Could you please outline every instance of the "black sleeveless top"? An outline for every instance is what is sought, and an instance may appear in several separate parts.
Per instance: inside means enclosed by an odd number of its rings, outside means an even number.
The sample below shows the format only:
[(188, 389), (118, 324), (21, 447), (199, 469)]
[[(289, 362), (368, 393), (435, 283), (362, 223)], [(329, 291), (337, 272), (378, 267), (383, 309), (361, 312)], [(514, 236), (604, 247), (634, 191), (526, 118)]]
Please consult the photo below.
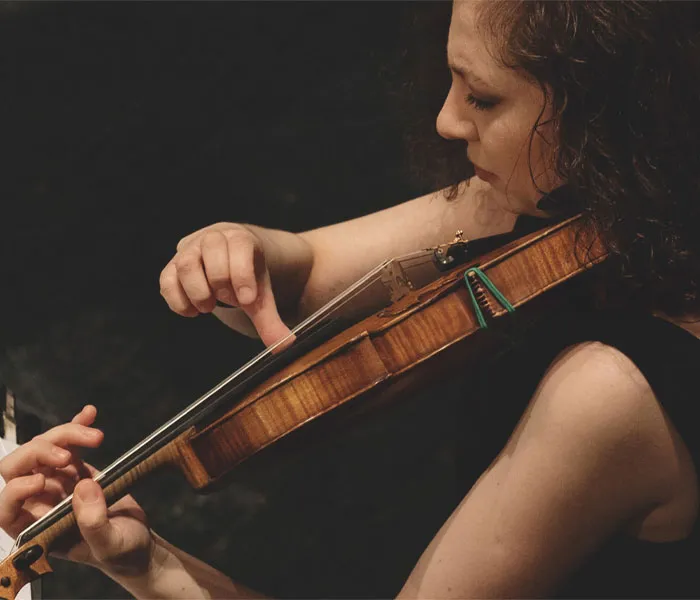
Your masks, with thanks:
[[(240, 539), (259, 540), (262, 544), (248, 544), (239, 559), (260, 567), (246, 583), (285, 597), (326, 598), (330, 597), (389, 598), (399, 591), (422, 553), (451, 513), (504, 446), (548, 367), (563, 349), (578, 342), (600, 341), (623, 351), (643, 372), (689, 449), (696, 465), (700, 465), (700, 419), (695, 419), (695, 374), (700, 371), (700, 341), (680, 328), (650, 316), (591, 310), (584, 301), (547, 314), (543, 320), (508, 331), (507, 350), (476, 367), (464, 366), (466, 379), (446, 377), (422, 392), (408, 394), (385, 412), (378, 411), (369, 418), (324, 440), (323, 453), (312, 447), (299, 459), (287, 453), (285, 462), (274, 461), (274, 493), (269, 492), (265, 504), (255, 508), (257, 521), (266, 523), (261, 537), (259, 527), (235, 530)], [(613, 537), (576, 571), (555, 594), (564, 598), (700, 598), (700, 526), (685, 541), (674, 543), (641, 543), (622, 534)], [(520, 308), (506, 320), (513, 323), (528, 313)], [(248, 463), (244, 463), (236, 478), (243, 481)], [(530, 230), (548, 223), (532, 219)], [(259, 472), (260, 463), (250, 462), (251, 471)], [(272, 587), (269, 565), (276, 565)], [(316, 565), (313, 576), (308, 573), (309, 561)], [(518, 233), (526, 232), (519, 221)]]
[[(643, 374), (689, 449), (696, 467), (700, 464), (700, 419), (696, 417), (697, 375), (700, 370), (700, 340), (678, 326), (653, 316), (609, 311), (583, 310), (579, 307), (562, 309), (534, 327), (487, 367), (480, 378), (480, 421), (484, 428), (479, 444), (484, 453), (481, 465), (493, 459), (506, 442), (546, 370), (557, 355), (568, 346), (585, 341), (599, 341), (618, 349), (631, 359)], [(670, 543), (641, 542), (621, 533), (611, 539), (574, 574), (557, 593), (557, 597), (598, 598), (700, 598), (700, 525), (696, 524), (692, 533), (686, 540)], [(474, 459), (474, 447), (466, 453)]]

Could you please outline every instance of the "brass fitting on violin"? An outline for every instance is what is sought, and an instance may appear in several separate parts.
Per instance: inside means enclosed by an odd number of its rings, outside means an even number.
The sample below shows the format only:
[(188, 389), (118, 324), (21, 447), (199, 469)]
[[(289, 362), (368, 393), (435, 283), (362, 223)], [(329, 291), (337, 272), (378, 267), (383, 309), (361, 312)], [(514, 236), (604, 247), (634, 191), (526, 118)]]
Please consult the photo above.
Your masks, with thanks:
[(465, 261), (467, 258), (468, 245), (469, 241), (463, 236), (463, 230), (457, 230), (454, 237), (453, 241), (445, 244), (441, 244), (434, 248), (433, 258), (437, 268), (441, 271), (445, 271)]

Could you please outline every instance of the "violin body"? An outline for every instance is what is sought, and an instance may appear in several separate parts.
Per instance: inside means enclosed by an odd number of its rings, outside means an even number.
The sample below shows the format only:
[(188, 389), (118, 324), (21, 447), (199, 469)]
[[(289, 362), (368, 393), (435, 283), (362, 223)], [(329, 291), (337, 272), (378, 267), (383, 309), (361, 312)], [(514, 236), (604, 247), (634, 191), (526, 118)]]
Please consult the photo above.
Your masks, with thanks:
[[(253, 389), (226, 413), (207, 425), (190, 428), (177, 439), (167, 459), (178, 466), (195, 489), (204, 490), (215, 484), (238, 464), (281, 439), (315, 427), (365, 411), (450, 374), (462, 372), (466, 366), (495, 351), (503, 339), (497, 332), (508, 326), (510, 319), (500, 319), (507, 311), (478, 279), (465, 274), (478, 267), (519, 312), (518, 316), (540, 312), (557, 301), (557, 295), (567, 293), (562, 284), (606, 258), (598, 241), (578, 227), (577, 217), (565, 222), (521, 238), (491, 253), (453, 269), (433, 283), (411, 292), (396, 303), (347, 329), (293, 362)], [(478, 323), (473, 297), (493, 324), (488, 330)], [(473, 299), (465, 282), (472, 286)]]
[[(356, 323), (272, 373), (219, 410), (133, 460), (127, 452), (125, 469), (110, 480), (98, 477), (109, 503), (124, 495), (135, 482), (162, 466), (178, 467), (196, 491), (209, 491), (218, 485), (237, 465), (267, 448), (309, 438), (304, 436), (406, 395), (442, 377), (461, 372), (492, 353), (508, 338), (508, 329), (545, 311), (567, 294), (565, 283), (607, 258), (599, 239), (587, 230), (580, 217), (575, 217), (525, 236), (449, 270), (432, 283), (410, 291), (389, 306)], [(0, 599), (13, 599), (23, 586), (51, 569), (46, 558), (55, 540), (75, 529), (75, 518), (68, 498), (18, 536), (16, 550), (0, 564)]]

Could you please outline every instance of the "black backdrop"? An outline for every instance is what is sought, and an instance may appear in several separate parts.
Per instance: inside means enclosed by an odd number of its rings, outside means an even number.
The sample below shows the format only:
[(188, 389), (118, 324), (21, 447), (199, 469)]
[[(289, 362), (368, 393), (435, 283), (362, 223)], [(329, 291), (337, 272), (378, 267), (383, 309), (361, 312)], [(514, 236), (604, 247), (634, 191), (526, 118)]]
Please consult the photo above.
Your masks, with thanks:
[[(158, 293), (158, 276), (181, 236), (215, 221), (241, 221), (298, 231), (367, 213), (423, 193), (429, 189), (410, 175), (405, 132), (429, 130), (445, 87), (422, 86), (412, 70), (417, 62), (446, 77), (443, 55), (449, 4), (404, 2), (104, 3), (6, 3), (0, 16), (2, 194), (0, 328), (2, 380), (14, 391), (23, 410), (39, 415), (45, 427), (67, 419), (86, 401), (98, 405), (105, 446), (88, 457), (103, 466), (261, 349), (258, 343), (232, 333), (210, 316), (187, 321), (170, 313)], [(247, 467), (232, 486), (212, 496), (195, 496), (177, 476), (163, 475), (144, 483), (136, 494), (150, 513), (153, 527), (167, 538), (265, 593), (289, 597), (394, 595), (425, 544), (454, 503), (453, 460), (442, 444), (450, 425), (438, 418), (427, 420), (419, 404), (385, 421), (378, 420), (326, 442), (326, 446), (256, 469)], [(46, 597), (124, 597), (120, 589), (91, 570), (54, 561), (58, 573), (44, 580)]]

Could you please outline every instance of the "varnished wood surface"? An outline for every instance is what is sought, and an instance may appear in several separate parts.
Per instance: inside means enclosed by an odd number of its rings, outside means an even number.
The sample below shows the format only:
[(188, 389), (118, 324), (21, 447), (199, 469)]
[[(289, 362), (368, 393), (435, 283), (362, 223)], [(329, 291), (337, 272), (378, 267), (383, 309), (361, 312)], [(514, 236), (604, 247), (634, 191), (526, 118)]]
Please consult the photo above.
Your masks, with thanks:
[[(480, 327), (463, 276), (477, 265), (515, 307), (519, 307), (604, 260), (605, 256), (596, 239), (581, 234), (576, 218), (527, 236), (473, 262), (456, 268), (435, 282), (411, 293), (390, 307), (356, 324), (285, 367), (240, 399), (228, 412), (211, 423), (190, 429), (140, 462), (104, 490), (109, 501), (119, 498), (138, 480), (164, 465), (178, 466), (195, 489), (203, 489), (215, 483), (239, 463), (286, 436), (336, 409), (370, 397), (382, 399), (399, 396), (407, 390), (448, 372), (478, 354), (490, 351), (498, 341)], [(46, 556), (54, 541), (75, 527), (75, 516), (71, 512), (37, 535), (0, 564), (0, 597), (12, 599), (23, 586), (50, 569)], [(14, 558), (34, 546), (42, 548), (42, 554), (28, 569), (18, 570), (13, 563)], [(501, 318), (506, 311), (488, 291), (480, 290), (489, 319)]]
[[(411, 382), (445, 368), (443, 357), (447, 350), (459, 348), (467, 361), (469, 352), (464, 341), (480, 329), (464, 281), (464, 272), (477, 265), (516, 308), (604, 260), (604, 253), (596, 240), (580, 231), (576, 218), (522, 238), (472, 263), (458, 267), (436, 282), (409, 294), (396, 304), (358, 323), (289, 365), (250, 392), (227, 414), (191, 435), (189, 461), (195, 473), (187, 477), (197, 488), (210, 485), (240, 462), (311, 421), (348, 402), (389, 391), (394, 395), (406, 385), (398, 381), (403, 378)], [(507, 311), (486, 291), (493, 317), (501, 317)], [(476, 336), (472, 344), (489, 343), (485, 336)], [(452, 364), (460, 355), (451, 352)]]
[[(40, 576), (52, 570), (47, 560), (47, 554), (55, 541), (64, 535), (70, 533), (76, 526), (75, 514), (70, 512), (20, 547), (11, 555), (0, 563), (0, 599), (12, 599), (24, 586)], [(180, 450), (183, 441), (188, 432), (186, 432), (136, 465), (104, 489), (105, 495), (109, 503), (125, 495), (135, 482), (157, 469), (165, 465), (180, 466), (184, 472), (188, 470)], [(41, 547), (41, 557), (27, 569), (23, 570), (16, 569), (13, 563), (14, 559), (35, 546)], [(2, 585), (3, 581), (9, 585)]]

